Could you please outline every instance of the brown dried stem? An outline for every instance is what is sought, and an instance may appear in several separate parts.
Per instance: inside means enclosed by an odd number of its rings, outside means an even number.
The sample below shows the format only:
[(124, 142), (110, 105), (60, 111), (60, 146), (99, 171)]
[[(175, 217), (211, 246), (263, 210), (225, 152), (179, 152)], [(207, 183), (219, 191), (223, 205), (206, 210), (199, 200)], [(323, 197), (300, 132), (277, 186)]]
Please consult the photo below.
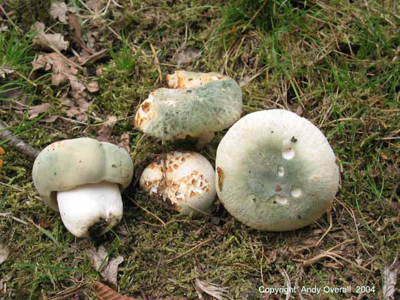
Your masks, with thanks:
[(6, 140), (8, 146), (22, 153), (27, 156), (27, 158), (31, 160), (35, 160), (38, 155), (39, 155), (40, 151), (34, 148), (30, 145), (26, 143), (19, 138), (13, 134), (14, 133), (6, 128), (8, 128), (1, 120), (0, 123), (0, 140)]

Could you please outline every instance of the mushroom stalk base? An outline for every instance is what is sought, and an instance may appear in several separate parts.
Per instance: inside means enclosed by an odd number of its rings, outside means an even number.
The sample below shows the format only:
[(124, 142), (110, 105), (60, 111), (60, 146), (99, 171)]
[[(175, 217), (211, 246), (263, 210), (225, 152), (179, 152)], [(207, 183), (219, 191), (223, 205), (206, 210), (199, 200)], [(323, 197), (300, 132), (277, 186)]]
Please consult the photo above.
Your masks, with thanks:
[(113, 227), (121, 220), (123, 213), (123, 206), (122, 199), (118, 184), (105, 182), (83, 185), (70, 190), (57, 193), (57, 200), (62, 221), (68, 230), (77, 237), (88, 237), (94, 235), (101, 235)]

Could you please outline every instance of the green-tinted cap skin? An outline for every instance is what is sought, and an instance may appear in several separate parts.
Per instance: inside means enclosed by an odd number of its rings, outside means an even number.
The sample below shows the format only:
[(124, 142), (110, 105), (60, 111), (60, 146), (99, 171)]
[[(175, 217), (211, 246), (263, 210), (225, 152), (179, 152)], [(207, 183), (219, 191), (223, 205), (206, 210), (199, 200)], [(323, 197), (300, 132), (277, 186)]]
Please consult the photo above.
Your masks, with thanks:
[[(167, 140), (181, 139), (187, 136), (197, 137), (203, 134), (217, 132), (229, 127), (240, 118), (242, 111), (242, 91), (238, 84), (232, 79), (226, 76), (221, 76), (222, 80), (211, 81), (194, 88), (186, 88), (170, 89), (162, 88), (153, 92), (149, 98), (141, 106), (135, 116), (135, 126), (148, 135)], [(214, 72), (209, 76), (216, 76)]]
[(102, 142), (89, 138), (79, 138), (56, 142), (46, 147), (35, 160), (32, 173), (34, 185), (45, 202), (48, 205), (54, 210), (58, 211), (58, 206), (55, 192), (62, 191), (66, 191), (81, 185), (91, 183), (98, 183), (104, 181), (118, 184), (123, 189), (129, 185), (132, 179), (133, 173), (133, 163), (131, 158), (127, 152), (122, 148), (110, 143)]
[(216, 160), (216, 177), (217, 193), (222, 203), (231, 214), (240, 221), (255, 229), (271, 231), (284, 231), (297, 229), (315, 222), (329, 207), (338, 189), (339, 181), (339, 169), (335, 162), (335, 156), (327, 140), (320, 130), (307, 120), (291, 112), (283, 110), (269, 110), (248, 114), (231, 127), (218, 146)]

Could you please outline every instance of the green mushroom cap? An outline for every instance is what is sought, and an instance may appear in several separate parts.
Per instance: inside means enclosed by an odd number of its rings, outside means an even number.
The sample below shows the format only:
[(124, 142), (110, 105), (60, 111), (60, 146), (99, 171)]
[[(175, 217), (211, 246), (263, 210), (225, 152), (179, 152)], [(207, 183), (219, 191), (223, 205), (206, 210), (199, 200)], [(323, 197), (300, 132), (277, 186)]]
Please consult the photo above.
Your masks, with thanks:
[[(192, 72), (185, 72), (181, 71), (179, 76), (190, 76), (199, 84), (194, 86), (189, 84), (190, 88), (177, 88), (173, 89), (161, 88), (151, 93), (148, 99), (142, 103), (135, 116), (134, 125), (146, 134), (166, 140), (182, 139), (188, 136), (197, 137), (222, 130), (230, 126), (239, 119), (242, 111), (242, 94), (241, 89), (235, 81), (227, 76), (223, 76), (218, 73), (200, 73), (204, 76), (194, 76)], [(208, 76), (215, 79), (206, 80)]]
[(133, 163), (128, 153), (122, 148), (110, 143), (102, 142), (89, 138), (79, 138), (56, 142), (46, 147), (35, 160), (32, 173), (34, 185), (46, 204), (55, 211), (59, 211), (56, 196), (56, 192), (69, 190), (84, 184), (104, 182), (103, 181), (118, 184), (122, 190), (129, 185), (132, 179), (133, 173)]
[(216, 177), (217, 193), (222, 203), (231, 214), (240, 221), (255, 229), (271, 231), (284, 231), (297, 229), (313, 223), (328, 209), (338, 189), (339, 181), (339, 169), (335, 162), (335, 156), (327, 140), (320, 130), (307, 120), (291, 112), (283, 110), (270, 110), (252, 113), (245, 116), (232, 126), (222, 140), (217, 150), (216, 163)]

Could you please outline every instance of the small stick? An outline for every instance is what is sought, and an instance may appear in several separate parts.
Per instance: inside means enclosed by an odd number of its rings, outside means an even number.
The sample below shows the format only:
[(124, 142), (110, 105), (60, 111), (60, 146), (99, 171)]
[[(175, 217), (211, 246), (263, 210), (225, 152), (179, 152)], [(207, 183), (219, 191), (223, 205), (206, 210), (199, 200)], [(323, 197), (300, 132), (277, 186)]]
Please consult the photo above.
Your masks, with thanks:
[(37, 84), (36, 84), (30, 80), (22, 74), (20, 73), (16, 70), (12, 68), (6, 67), (0, 67), (0, 71), (3, 70), (10, 71), (14, 73), (22, 78), (32, 85), (36, 87), (37, 87)]
[(12, 148), (18, 151), (23, 153), (25, 155), (31, 160), (35, 160), (38, 155), (39, 155), (40, 151), (36, 149), (29, 145), (13, 134), (1, 120), (0, 123), (0, 139), (7, 140), (7, 145)]
[(9, 16), (7, 12), (5, 10), (2, 5), (0, 5), (0, 9), (4, 14), (9, 22), (14, 28), (18, 28), (21, 33), (23, 31), (19, 29), (12, 20)]
[(162, 74), (159, 61), (157, 55), (156, 50), (155, 52), (154, 46), (150, 43), (151, 50), (153, 54), (154, 58), (154, 61), (156, 65), (158, 73), (159, 73), (159, 81), (161, 82), (163, 78), (162, 79)]
[(0, 213), (0, 217), (7, 217), (12, 218), (12, 219), (25, 225), (28, 225), (28, 223), (18, 218), (11, 215), (11, 213)]
[(128, 198), (130, 200), (140, 208), (149, 214), (162, 223), (163, 227), (167, 226), (165, 225), (167, 224), (156, 215), (151, 212), (145, 208), (139, 205), (137, 202), (127, 195), (126, 195)]
[(330, 224), (328, 228), (318, 242), (317, 241), (316, 247), (320, 246), (319, 245), (327, 234), (329, 233), (333, 226), (332, 216), (331, 211), (331, 207), (328, 212), (327, 212), (329, 220), (329, 224)]

